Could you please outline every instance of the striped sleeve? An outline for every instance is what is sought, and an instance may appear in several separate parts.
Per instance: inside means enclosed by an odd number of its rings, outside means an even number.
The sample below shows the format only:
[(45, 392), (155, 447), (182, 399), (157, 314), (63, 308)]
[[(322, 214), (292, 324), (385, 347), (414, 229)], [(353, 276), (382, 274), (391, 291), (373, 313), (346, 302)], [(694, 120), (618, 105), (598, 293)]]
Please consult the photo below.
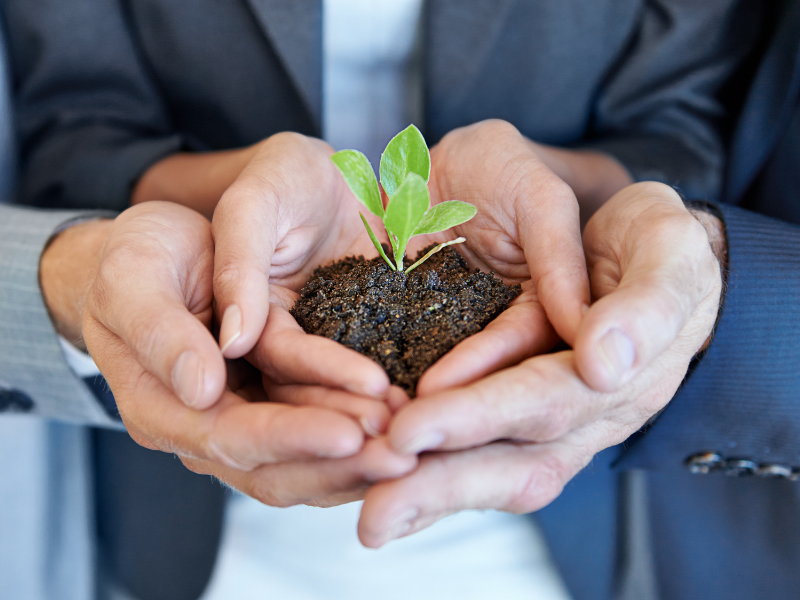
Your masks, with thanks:
[(86, 211), (45, 211), (0, 204), (0, 411), (26, 412), (34, 415), (87, 425), (120, 426), (106, 412), (82, 379), (75, 375), (66, 361), (56, 332), (51, 322), (40, 290), (38, 273), (41, 254), (51, 236), (71, 221), (94, 216)]

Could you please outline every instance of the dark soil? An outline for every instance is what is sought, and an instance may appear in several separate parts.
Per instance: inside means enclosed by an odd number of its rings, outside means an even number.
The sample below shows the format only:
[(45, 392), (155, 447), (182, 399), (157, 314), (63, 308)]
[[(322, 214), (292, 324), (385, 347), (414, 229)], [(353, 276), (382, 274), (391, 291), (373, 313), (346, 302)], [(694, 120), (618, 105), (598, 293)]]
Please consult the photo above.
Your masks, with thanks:
[[(501, 313), (520, 292), (519, 286), (510, 287), (493, 275), (470, 270), (460, 254), (451, 247), (447, 247), (408, 274), (393, 272), (380, 257), (370, 260), (360, 257), (348, 257), (329, 266), (316, 269), (311, 280), (304, 286), (292, 310), (293, 315), (305, 332), (328, 337), (373, 359), (383, 366), (393, 383), (403, 388), (413, 397), (418, 380), (426, 369), (463, 339), (478, 332)], [(430, 247), (419, 252), (419, 259)], [(406, 267), (413, 263), (406, 258)]]

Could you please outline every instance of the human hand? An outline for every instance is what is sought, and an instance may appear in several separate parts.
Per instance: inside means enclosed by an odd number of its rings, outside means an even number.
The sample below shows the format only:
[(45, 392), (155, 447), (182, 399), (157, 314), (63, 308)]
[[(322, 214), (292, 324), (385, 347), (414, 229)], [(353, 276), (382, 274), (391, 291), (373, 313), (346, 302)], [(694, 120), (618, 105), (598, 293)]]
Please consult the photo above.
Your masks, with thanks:
[[(83, 307), (83, 336), (89, 350), (115, 396), (119, 412), (131, 437), (144, 447), (176, 453), (190, 469), (214, 475), (265, 502), (282, 505), (302, 502), (326, 505), (359, 497), (368, 482), (405, 473), (416, 465), (416, 458), (397, 456), (383, 440), (367, 440), (357, 421), (374, 420), (376, 429), (383, 429), (390, 415), (384, 403), (364, 399), (330, 410), (301, 399), (300, 406), (266, 402), (263, 393), (250, 401), (226, 389), (226, 368), (218, 347), (209, 330), (212, 314), (213, 246), (210, 223), (198, 213), (171, 203), (150, 202), (127, 210), (111, 224), (105, 223), (106, 233)], [(58, 296), (57, 289), (47, 284), (50, 297)]]
[(422, 457), (419, 468), (406, 478), (375, 485), (367, 494), (358, 531), (364, 545), (375, 547), (423, 528), (444, 516), (461, 510), (494, 508), (519, 513), (539, 510), (557, 497), (565, 484), (601, 450), (624, 441), (667, 405), (685, 376), (690, 361), (708, 339), (718, 312), (721, 290), (720, 268), (704, 228), (685, 208), (676, 193), (662, 184), (646, 183), (627, 187), (601, 208), (586, 227), (584, 242), (595, 302), (587, 312), (576, 337), (575, 350), (535, 357), (470, 385), (419, 398), (399, 411), (389, 428), (392, 445), (405, 454), (436, 450)]
[(551, 348), (559, 337), (573, 343), (583, 316), (583, 307), (589, 303), (589, 287), (580, 234), (579, 208), (573, 190), (547, 167), (535, 150), (534, 145), (507, 122), (491, 120), (452, 131), (432, 150), (431, 193), (433, 203), (455, 199), (470, 202), (478, 207), (478, 213), (473, 219), (441, 235), (448, 237), (464, 236), (467, 241), (458, 248), (472, 266), (496, 273), (507, 282), (522, 284), (522, 293), (511, 306), (481, 332), (464, 340), (425, 373), (418, 384), (417, 395), (426, 395), (454, 386), (462, 385)]
[[(271, 398), (280, 401), (306, 401), (337, 397), (345, 404), (358, 396), (388, 400), (395, 409), (407, 399), (399, 388), (390, 388), (388, 376), (377, 363), (329, 339), (305, 334), (288, 312), (297, 297), (297, 293), (316, 267), (347, 255), (375, 256), (375, 251), (358, 216), (360, 206), (331, 160), (332, 149), (322, 141), (295, 134), (285, 133), (268, 138), (233, 185), (226, 191), (215, 212), (213, 222), (215, 249), (214, 297), (221, 320), (220, 341), (224, 356), (231, 358), (245, 356), (264, 373), (264, 385)], [(374, 425), (365, 424), (365, 429), (374, 433)]]

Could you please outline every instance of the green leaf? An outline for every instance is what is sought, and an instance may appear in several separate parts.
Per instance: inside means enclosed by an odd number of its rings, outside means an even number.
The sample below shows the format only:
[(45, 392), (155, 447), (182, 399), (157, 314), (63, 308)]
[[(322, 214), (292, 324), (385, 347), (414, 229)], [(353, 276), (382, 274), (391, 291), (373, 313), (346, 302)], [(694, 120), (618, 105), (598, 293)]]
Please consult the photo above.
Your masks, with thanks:
[(416, 173), (427, 183), (430, 175), (430, 154), (423, 136), (417, 127), (412, 124), (398, 134), (390, 141), (381, 157), (380, 166), (380, 173), (381, 183), (387, 195), (391, 198), (402, 184), (409, 173)]
[(415, 235), (431, 234), (441, 232), (466, 222), (473, 218), (477, 212), (477, 208), (472, 204), (465, 202), (454, 200), (440, 203), (432, 207), (426, 214), (413, 233)]
[(410, 266), (405, 272), (408, 273), (419, 266), (434, 254), (440, 251), (444, 248), (448, 246), (465, 242), (467, 238), (461, 237), (454, 240), (440, 244), (431, 250), (427, 253), (420, 259)]
[(363, 214), (359, 213), (370, 238), (373, 243), (378, 251), (380, 255), (386, 262), (393, 271), (397, 270), (395, 267), (386, 255), (381, 244), (372, 230)]
[(384, 211), (378, 184), (370, 162), (363, 153), (353, 150), (343, 150), (332, 155), (331, 159), (343, 175), (349, 187), (358, 200), (371, 212), (377, 216), (383, 218)]
[(384, 222), (387, 232), (397, 238), (394, 251), (395, 263), (399, 271), (403, 270), (403, 257), (409, 240), (430, 206), (430, 197), (425, 179), (414, 173), (409, 173), (402, 185), (399, 187), (387, 206)]

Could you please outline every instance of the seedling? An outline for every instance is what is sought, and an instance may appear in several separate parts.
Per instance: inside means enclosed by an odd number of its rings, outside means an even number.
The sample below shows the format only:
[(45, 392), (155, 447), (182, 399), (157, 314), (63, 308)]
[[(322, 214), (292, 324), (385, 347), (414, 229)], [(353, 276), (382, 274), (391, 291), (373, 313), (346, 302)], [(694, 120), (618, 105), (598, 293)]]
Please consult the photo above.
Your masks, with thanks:
[[(394, 263), (390, 260), (362, 213), (361, 218), (370, 238), (381, 256), (393, 271), (404, 272), (404, 257), (410, 239), (414, 236), (441, 232), (470, 220), (478, 211), (471, 203), (454, 200), (442, 202), (431, 207), (427, 184), (430, 174), (430, 153), (421, 132), (412, 124), (398, 134), (390, 141), (381, 157), (380, 166), (380, 181), (390, 201), (384, 210), (378, 183), (371, 165), (365, 154), (355, 150), (344, 150), (333, 154), (331, 158), (344, 177), (349, 187), (359, 201), (372, 213), (382, 219), (393, 253)], [(466, 238), (460, 238), (440, 244), (405, 270), (408, 274), (435, 253), (450, 245), (464, 242)]]

